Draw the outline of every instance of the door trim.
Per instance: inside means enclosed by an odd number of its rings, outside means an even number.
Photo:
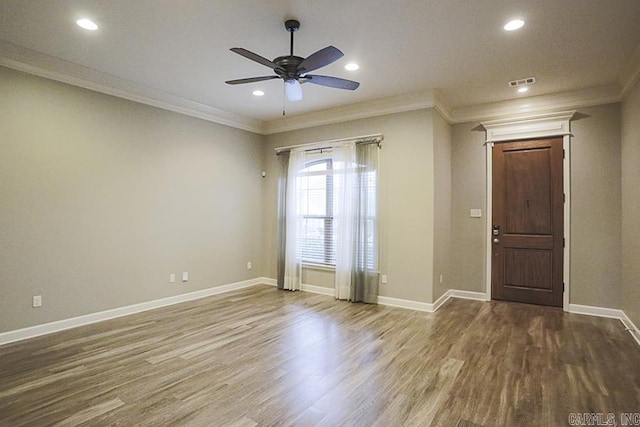
[[[485,288],[487,300],[491,300],[492,254],[491,230],[493,197],[492,192],[492,168],[492,149],[495,142],[500,142],[527,139],[539,139],[551,137],[562,137],[564,153],[563,166],[563,191],[565,196],[564,211],[564,231],[565,245],[563,255],[563,280],[564,284],[563,301],[563,310],[569,312],[570,278],[570,255],[571,241],[570,214],[571,210],[570,183],[570,152],[570,143],[571,139],[570,122],[577,111],[563,111],[551,113],[517,117],[483,122],[481,124],[486,132],[486,191],[485,222],[486,230],[485,237],[486,241],[485,258],[486,263]]]

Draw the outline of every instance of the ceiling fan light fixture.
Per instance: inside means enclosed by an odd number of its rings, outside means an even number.
[[[514,31],[519,29],[523,27],[525,23],[524,21],[519,19],[509,21],[509,22],[503,26],[504,30],[509,31]]]
[[[354,71],[359,69],[359,65],[355,63],[351,62],[353,63],[350,63],[346,64],[344,68],[349,71]]]
[[[258,97],[264,96],[265,92],[261,90],[255,90],[251,93],[255,96]]]
[[[285,91],[288,101],[293,102],[298,101],[302,99],[302,89],[299,81],[294,79],[289,80],[285,80]]]
[[[82,28],[90,31],[94,31],[98,29],[98,25],[91,20],[87,18],[81,18],[76,21],[76,24]]]

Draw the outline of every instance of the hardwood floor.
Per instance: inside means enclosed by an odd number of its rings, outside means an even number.
[[[564,313],[558,309],[510,303],[451,300],[436,313],[424,313],[388,307],[346,303],[316,294],[280,291],[268,286],[260,286],[78,328],[0,347],[0,426],[88,425],[157,426],[169,425],[210,426],[297,425],[304,426],[369,425],[390,426],[412,425],[431,426],[568,426],[570,413],[613,413],[619,423],[619,413],[640,412],[640,349],[619,321]]]

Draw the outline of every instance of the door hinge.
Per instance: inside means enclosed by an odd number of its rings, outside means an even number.
[[[563,236],[563,248],[565,248],[566,242],[566,240]]]
[[[565,157],[565,149],[563,149],[563,160]]]
[[[563,203],[566,203],[566,195],[567,194],[563,193]]]
[[[562,292],[565,292],[565,284],[563,281],[562,286]]]

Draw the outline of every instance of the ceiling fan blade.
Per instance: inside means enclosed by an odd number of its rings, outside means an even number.
[[[230,48],[231,51],[253,61],[266,66],[273,69],[282,69],[281,67],[269,60],[259,55],[245,49],[241,48]]]
[[[339,59],[344,55],[341,51],[333,46],[329,46],[312,54],[305,59],[298,65],[297,70],[303,73],[312,71],[330,64]]]
[[[358,88],[361,83],[349,80],[335,77],[318,75],[307,75],[304,77],[306,80],[306,82],[315,84],[334,88],[350,90],[354,90]]]
[[[227,84],[234,85],[241,84],[250,83],[281,78],[278,76],[275,75],[271,76],[265,76],[248,78],[238,79],[228,81],[224,82]]]
[[[302,99],[302,89],[299,81],[294,79],[285,81],[285,92],[288,100],[292,102],[298,101]]]

